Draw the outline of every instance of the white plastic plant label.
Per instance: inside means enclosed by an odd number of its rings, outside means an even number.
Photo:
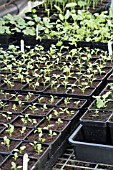
[[[21,40],[20,44],[21,42],[21,52],[24,53],[24,40]]]
[[[23,157],[23,170],[28,170],[28,154],[26,152]]]
[[[36,39],[38,39],[38,24],[36,27]]]
[[[28,8],[31,12],[32,10],[32,8],[36,7],[41,4],[45,2],[42,0],[43,1],[38,2],[40,1],[36,1],[34,2],[28,1]]]
[[[110,5],[112,12],[113,15],[113,0],[111,0],[111,7]]]
[[[33,2],[31,2],[31,4],[32,8],[33,8],[39,5],[39,2],[37,1]]]
[[[31,13],[32,7],[31,1],[28,1],[28,8]]]
[[[108,48],[109,56],[113,55],[112,54],[112,42],[108,41]]]

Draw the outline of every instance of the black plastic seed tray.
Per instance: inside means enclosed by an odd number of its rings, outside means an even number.
[[[67,145],[66,149],[62,155],[60,156],[62,157],[59,157],[56,163],[51,170],[113,170],[113,166],[108,165],[104,164],[99,164],[87,162],[80,161],[76,159],[72,146],[68,145]]]

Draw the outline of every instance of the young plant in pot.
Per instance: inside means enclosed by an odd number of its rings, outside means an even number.
[[[109,139],[107,125],[107,121],[109,117],[112,113],[111,111],[106,111],[108,110],[102,108],[105,108],[108,101],[109,101],[108,97],[110,93],[111,92],[108,92],[102,96],[96,96],[96,103],[94,100],[93,105],[95,108],[95,109],[91,107],[88,109],[80,119],[80,121],[83,126],[84,135],[87,142],[99,143],[104,144],[107,142],[109,142]]]
[[[97,99],[89,106],[89,109],[94,109],[92,110],[99,109],[109,111],[113,111],[113,101],[111,100],[111,96],[112,92],[111,91],[107,91],[103,94],[98,96],[95,96],[93,97]]]

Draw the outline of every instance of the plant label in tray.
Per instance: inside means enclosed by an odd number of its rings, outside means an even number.
[[[112,44],[109,40],[108,42],[108,46],[109,56],[113,55],[112,54]]]
[[[23,157],[23,170],[27,170],[28,168],[28,154],[26,152]]]
[[[24,53],[24,40],[21,40],[21,52]]]
[[[36,27],[36,39],[38,39],[38,24]]]

